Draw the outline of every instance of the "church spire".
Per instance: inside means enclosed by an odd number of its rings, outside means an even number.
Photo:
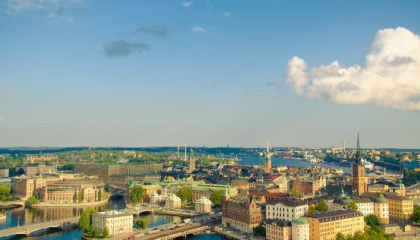
[[[354,163],[358,165],[362,165],[361,157],[360,148],[360,134],[358,129],[357,142],[357,147],[355,156]]]

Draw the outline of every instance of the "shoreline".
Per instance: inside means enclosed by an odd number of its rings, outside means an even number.
[[[109,199],[109,195],[108,197],[100,201],[96,202],[77,203],[46,203],[42,202],[37,204],[31,205],[32,208],[36,208],[51,207],[79,207],[92,206],[96,206],[103,205],[107,203]]]

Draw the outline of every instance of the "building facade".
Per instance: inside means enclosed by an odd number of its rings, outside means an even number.
[[[310,231],[309,236],[309,240],[335,240],[337,233],[341,233],[344,235],[353,235],[355,232],[364,230],[364,217],[362,213],[349,209],[345,209],[341,210],[337,210],[324,212],[319,212],[302,217],[310,223],[309,225]]]
[[[195,211],[200,212],[211,213],[212,211],[212,202],[208,199],[204,197],[201,198],[195,202]]]
[[[176,195],[171,193],[172,194],[169,194],[165,201],[165,207],[170,208],[178,209],[181,208],[181,199],[177,196]]]
[[[266,205],[266,219],[278,219],[290,221],[299,218],[304,215],[305,215],[308,210],[308,204],[305,202],[299,200],[283,199],[278,199],[268,202]]]
[[[292,240],[292,230],[291,223],[290,221],[280,220],[268,220],[266,224],[266,238],[269,240]]]
[[[92,223],[94,230],[102,234],[105,228],[108,230],[109,236],[112,236],[118,234],[132,232],[133,230],[133,215],[128,213],[124,213],[115,211],[107,211],[105,212],[101,212],[92,215]]]

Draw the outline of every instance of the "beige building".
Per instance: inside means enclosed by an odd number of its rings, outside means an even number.
[[[44,162],[54,161],[58,160],[58,159],[57,155],[53,154],[28,154],[23,158],[23,162],[25,163],[29,163]]]
[[[212,212],[212,202],[208,199],[204,197],[201,198],[195,202],[195,211],[200,212],[204,212],[208,213]]]
[[[133,215],[128,213],[124,213],[115,211],[105,211],[107,212],[102,212],[92,215],[92,224],[95,230],[102,234],[105,228],[108,230],[110,236],[118,234],[132,232],[133,230]]]
[[[268,220],[266,224],[266,238],[269,240],[292,240],[292,232],[291,223],[290,221],[280,220],[276,219],[278,220]]]
[[[34,177],[38,175],[46,174],[50,174],[56,172],[56,167],[51,165],[41,164],[31,164],[27,165],[23,165],[15,167],[15,171],[18,173],[21,173],[27,176],[28,177]]]
[[[181,208],[181,199],[177,196],[176,195],[171,193],[172,194],[169,194],[165,201],[165,207],[170,208],[178,209]]]
[[[297,218],[299,219],[294,219],[292,222],[292,240],[309,240],[310,229],[310,225],[308,221],[307,220],[302,218]]]
[[[310,232],[309,236],[309,240],[335,240],[337,233],[341,233],[344,235],[353,235],[355,232],[364,230],[364,218],[362,213],[349,209],[345,209],[341,210],[337,210],[324,212],[319,212],[302,217],[303,218],[309,221],[310,225],[309,226]]]
[[[0,178],[8,178],[9,176],[9,168],[0,168]]]

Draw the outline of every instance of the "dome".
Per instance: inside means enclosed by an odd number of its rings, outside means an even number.
[[[309,225],[309,221],[308,221],[305,219],[301,218],[297,218],[297,219],[292,220],[292,225]]]
[[[350,197],[346,196],[345,197],[339,200],[339,204],[346,205],[350,204],[352,201]]]
[[[375,203],[388,203],[388,200],[383,196],[384,195],[380,193],[374,200]]]

